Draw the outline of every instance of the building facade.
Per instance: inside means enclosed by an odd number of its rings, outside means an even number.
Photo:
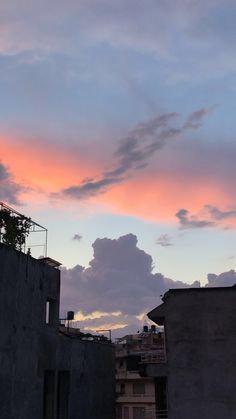
[[[145,364],[152,360],[163,362],[163,357],[164,353],[163,348],[163,334],[156,331],[156,327],[152,326],[150,330],[148,326],[144,326],[143,332],[138,334],[125,336],[119,340],[115,346],[116,362],[116,419],[155,419],[157,414],[156,401],[156,395],[155,380],[150,377],[141,377],[139,372],[141,364]]]
[[[169,419],[233,419],[236,415],[236,331],[236,291],[235,287],[177,289],[168,291],[163,298],[163,303],[148,314],[149,318],[156,323],[164,326],[166,343],[166,363],[150,363],[142,366],[142,375],[152,377],[156,380],[156,385],[159,389],[159,405],[167,407]]]
[[[90,341],[85,341],[74,334],[59,332],[60,273],[56,263],[48,258],[38,260],[7,245],[0,244],[0,392],[1,396],[0,411],[0,419],[114,419],[114,409],[115,384],[114,375],[114,347],[109,343]]]

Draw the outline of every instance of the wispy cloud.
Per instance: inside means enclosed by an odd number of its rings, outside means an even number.
[[[171,237],[167,234],[164,234],[160,235],[156,242],[156,244],[161,246],[164,247],[168,247],[173,245]]]
[[[190,215],[188,210],[184,209],[180,209],[175,215],[179,221],[180,227],[181,229],[185,229],[202,228],[211,227],[215,225],[216,224],[212,221],[207,220],[198,218],[197,216]]]
[[[206,209],[207,209],[214,220],[219,221],[235,218],[236,218],[236,209],[223,211],[218,208],[214,206],[208,205],[206,205]]]
[[[75,234],[72,239],[72,240],[77,241],[81,241],[83,237],[83,236],[79,234]]]
[[[180,209],[175,215],[177,217],[181,229],[209,228],[210,227],[219,227],[226,228],[230,226],[225,225],[224,221],[232,220],[236,220],[236,209],[227,210],[223,211],[215,206],[205,205],[201,210],[199,215],[191,215],[188,210],[184,209]]]
[[[151,158],[171,141],[185,134],[187,131],[199,128],[204,117],[209,113],[209,109],[200,109],[188,115],[185,121],[179,124],[175,121],[179,115],[176,113],[166,113],[139,124],[132,130],[128,134],[119,144],[117,149],[115,150],[113,158],[115,162],[112,168],[103,172],[97,179],[91,179],[82,181],[79,185],[73,185],[64,189],[59,193],[54,193],[52,197],[65,197],[79,199],[85,199],[105,192],[113,185],[121,183],[136,172],[145,168],[148,164]]]
[[[40,5],[35,1],[26,0],[21,2],[21,13],[18,13],[19,3],[14,0],[0,7],[1,18],[4,23],[1,28],[0,53],[4,55],[15,55],[29,52],[36,61],[42,56],[55,55],[59,53],[76,56],[93,46],[104,45],[118,49],[122,48],[147,53],[158,59],[158,67],[163,59],[171,68],[172,78],[175,74],[186,75],[185,79],[191,76],[191,72],[199,77],[208,78],[220,73],[232,73],[236,66],[234,54],[235,27],[233,18],[235,11],[235,4],[231,0],[226,4],[219,0],[198,1],[192,0],[187,1],[179,0],[174,1],[149,0],[145,3],[134,0],[123,0],[115,1],[103,0],[91,1],[85,0],[64,2],[59,0],[41,1]],[[227,17],[227,31],[223,28]],[[224,12],[225,20],[219,19]],[[173,73],[173,62],[177,64]],[[210,68],[214,71],[205,71]],[[47,18],[44,17],[47,10]]]

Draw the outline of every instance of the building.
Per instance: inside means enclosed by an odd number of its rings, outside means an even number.
[[[159,405],[168,408],[168,419],[233,419],[236,415],[236,310],[236,286],[232,287],[175,289],[170,290],[163,296],[163,303],[149,313],[148,317],[158,325],[163,325],[165,330],[166,350],[166,363],[150,363],[142,366],[142,375],[152,377],[156,380],[156,384],[159,389]]]
[[[138,334],[125,336],[119,340],[115,346],[116,362],[116,419],[156,419],[156,395],[155,380],[150,377],[141,377],[139,373],[141,363],[145,364],[152,360],[164,362],[163,357],[165,353],[164,348],[163,334],[157,330],[154,324],[150,329],[144,325],[143,332]]]
[[[17,250],[8,245],[0,243],[0,392],[1,396],[0,411],[0,419],[114,419],[115,384],[114,363],[114,347],[110,342],[94,340],[84,340],[80,333],[70,333],[69,329],[59,328],[60,276],[59,264],[49,258],[35,259],[30,255]]]

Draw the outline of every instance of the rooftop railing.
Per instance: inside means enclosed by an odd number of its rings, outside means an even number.
[[[141,355],[141,363],[166,363],[167,360],[166,355],[166,350],[164,346],[155,351],[151,351],[145,352]]]

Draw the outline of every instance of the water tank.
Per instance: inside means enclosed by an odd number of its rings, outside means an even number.
[[[74,320],[74,311],[68,311],[67,314],[67,320]]]

